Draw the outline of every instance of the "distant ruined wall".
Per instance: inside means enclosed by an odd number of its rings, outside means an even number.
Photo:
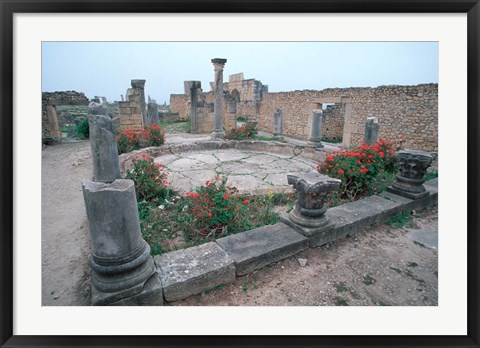
[[[323,139],[342,138],[344,147],[359,145],[363,142],[367,117],[377,117],[380,127],[379,136],[396,141],[401,137],[405,138],[404,148],[416,149],[438,153],[438,84],[424,84],[413,86],[383,86],[372,88],[338,88],[269,93],[267,86],[254,79],[244,80],[243,73],[230,75],[229,82],[224,83],[224,128],[228,130],[236,126],[236,117],[242,116],[258,122],[258,130],[273,134],[273,122],[274,112],[278,109],[282,109],[284,135],[299,139],[307,140],[309,136],[312,110],[322,108],[323,104],[335,104],[324,109],[324,121],[322,125],[322,135]],[[207,133],[213,131],[213,92],[202,93],[198,95],[199,99],[198,106],[199,131]],[[180,117],[187,118],[190,113],[190,100],[186,94],[175,94],[170,97],[170,108],[172,112],[178,112]]]
[[[375,88],[359,88],[327,89],[319,91],[306,90],[301,91],[270,93],[264,94],[260,109],[259,130],[267,132],[273,132],[273,115],[275,110],[279,108],[283,109],[284,125],[284,134],[299,139],[307,139],[310,132],[310,121],[312,110],[320,107],[322,103],[334,102],[339,103],[341,99],[349,102],[342,107],[349,110],[343,126],[343,139],[347,138],[349,146],[359,145],[363,142],[365,121],[367,117],[372,116],[377,117],[380,127],[379,137],[396,140],[401,136],[405,138],[405,148],[417,149],[434,152],[438,152],[438,84],[423,84],[415,86],[383,86]]]
[[[84,93],[80,92],[72,91],[57,91],[53,92],[43,92],[41,97],[50,100],[55,100],[56,105],[89,105],[89,100]]]

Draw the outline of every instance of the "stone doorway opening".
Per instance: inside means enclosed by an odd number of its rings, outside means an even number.
[[[315,98],[313,108],[319,110],[320,108],[323,112],[323,118],[321,127],[322,141],[326,142],[341,143],[343,147],[349,147],[351,144],[352,128],[353,126],[351,122],[352,106],[351,98],[344,96],[339,97],[329,97]]]

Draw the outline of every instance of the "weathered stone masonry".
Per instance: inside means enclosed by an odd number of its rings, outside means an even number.
[[[236,125],[236,118],[240,116],[257,121],[259,131],[274,133],[274,112],[280,108],[283,113],[283,132],[285,136],[307,140],[310,133],[312,110],[319,109],[326,104],[321,130],[322,139],[342,138],[344,146],[360,145],[364,140],[365,124],[367,117],[376,117],[380,126],[379,137],[396,140],[403,136],[405,140],[404,147],[427,151],[438,152],[438,84],[422,84],[414,86],[383,86],[372,88],[339,88],[268,93],[268,87],[255,79],[243,79],[243,73],[230,75],[228,83],[223,84],[224,98],[224,128],[229,129]],[[198,131],[206,133],[213,131],[213,92],[204,93],[200,92],[198,98]],[[188,118],[190,111],[189,94],[172,94],[170,100],[170,108],[172,112],[178,112],[180,118]]]
[[[364,136],[365,120],[370,116],[377,117],[380,127],[379,137],[395,140],[402,136],[405,140],[405,147],[436,152],[438,151],[438,84],[424,84],[415,86],[383,86],[375,88],[361,88],[327,89],[319,91],[306,90],[302,91],[271,93],[264,94],[260,107],[260,114],[258,126],[259,130],[272,133],[273,127],[273,115],[276,109],[282,108],[284,118],[284,135],[305,140],[310,132],[310,117],[313,109],[320,108],[320,104],[334,101],[344,109],[352,108],[349,112],[350,117],[344,119],[343,134],[344,145],[358,145],[362,143]],[[341,103],[342,98],[349,103]],[[329,137],[328,132],[324,137]]]

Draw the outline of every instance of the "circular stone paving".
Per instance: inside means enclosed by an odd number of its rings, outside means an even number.
[[[163,155],[155,158],[155,162],[163,164],[172,186],[182,192],[191,191],[217,176],[228,176],[227,184],[234,186],[242,193],[260,194],[270,192],[285,192],[293,189],[287,182],[287,173],[309,172],[315,170],[317,163],[304,158],[263,152],[230,149],[228,150],[213,150]]]

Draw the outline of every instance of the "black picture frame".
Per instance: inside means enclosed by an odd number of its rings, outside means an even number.
[[[79,0],[75,1],[59,0],[20,1],[0,0],[2,36],[1,41],[1,88],[0,102],[2,113],[0,120],[1,158],[2,163],[0,193],[1,228],[0,339],[1,347],[36,347],[73,346],[77,347],[152,346],[167,347],[196,346],[241,346],[258,347],[277,346],[281,347],[334,346],[387,346],[420,347],[430,346],[479,347],[479,253],[480,247],[478,235],[479,227],[478,201],[479,193],[479,106],[479,26],[480,5],[478,0],[447,0],[397,1],[375,0],[364,1],[342,0],[303,0],[299,1],[235,0],[224,2],[220,0],[149,0],[137,1],[133,0],[113,1]],[[468,334],[464,336],[19,336],[13,335],[13,201],[13,185],[15,174],[13,170],[13,63],[13,14],[18,13],[172,13],[176,12],[207,13],[380,13],[467,13],[468,77],[468,230],[468,309],[467,318]]]

